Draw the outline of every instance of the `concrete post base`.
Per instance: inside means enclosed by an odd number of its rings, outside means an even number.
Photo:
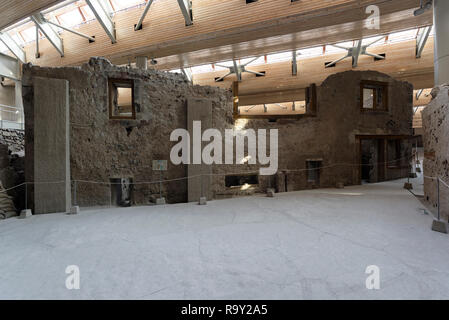
[[[31,209],[25,209],[27,210],[22,210],[20,214],[19,219],[24,219],[28,218],[32,216],[32,212]]]
[[[267,191],[267,197],[274,197],[275,193],[275,189],[271,188],[268,188]]]
[[[81,213],[80,212],[80,210],[79,206],[75,206],[71,207],[71,208],[68,214],[72,215],[77,214]]]
[[[199,204],[200,205],[206,205],[207,203],[207,198],[205,197],[200,197]]]
[[[434,220],[432,224],[432,230],[437,232],[446,233],[446,234],[448,233],[447,228],[447,226],[445,222],[437,220]]]
[[[336,188],[339,189],[343,189],[344,187],[344,183],[340,182],[339,181],[336,185]]]
[[[166,201],[164,197],[156,199],[156,205],[165,205],[166,203]]]
[[[404,183],[404,189],[411,190],[413,189],[413,187],[412,183],[406,183],[408,182]]]

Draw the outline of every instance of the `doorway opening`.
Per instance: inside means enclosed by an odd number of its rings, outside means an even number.
[[[125,207],[130,207],[132,203],[133,187],[133,178],[110,178],[111,186],[111,204],[116,206]]]

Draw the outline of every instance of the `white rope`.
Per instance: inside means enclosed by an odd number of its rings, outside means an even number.
[[[240,175],[257,174],[259,170],[251,171],[233,173],[219,173],[201,174],[190,176],[183,177],[164,180],[150,181],[145,181],[133,182],[130,184],[134,185],[157,184],[184,180],[198,178],[206,176],[213,176],[236,175]],[[354,167],[379,165],[393,163],[406,159],[410,159],[412,157],[404,157],[402,158],[393,160],[385,162],[381,162],[369,164],[359,164],[343,163],[324,166],[317,168],[290,169],[278,170],[280,172],[300,172],[313,171],[319,169],[325,169],[337,167],[342,166],[356,166]],[[66,181],[43,181],[38,182],[25,182],[10,188],[0,191],[0,193],[8,191],[14,189],[23,185],[34,185],[55,184],[66,183]],[[107,182],[100,181],[82,180],[71,180],[71,182],[78,183],[102,184],[105,185],[121,185],[121,183]],[[425,176],[423,177],[435,180],[437,178]],[[443,182],[445,186],[449,188],[449,186],[444,182]]]

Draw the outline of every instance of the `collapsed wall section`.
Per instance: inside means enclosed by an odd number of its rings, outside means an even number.
[[[186,165],[174,165],[169,161],[171,148],[177,143],[170,141],[170,135],[177,127],[186,129],[187,115],[187,99],[192,98],[207,98],[210,102],[213,110],[231,110],[231,92],[217,88],[194,86],[185,79],[182,75],[152,70],[143,70],[114,66],[103,58],[92,58],[89,62],[81,67],[43,68],[30,65],[24,65],[23,85],[24,107],[27,118],[26,131],[27,181],[33,181],[34,177],[32,165],[34,157],[33,152],[34,141],[33,106],[33,79],[39,77],[69,80],[70,130],[70,162],[72,186],[72,203],[82,206],[114,205],[112,197],[115,180],[124,179],[133,183],[131,200],[133,204],[147,204],[160,195],[158,180],[173,180],[162,184],[162,193],[170,203],[187,201],[187,172]],[[118,80],[118,85],[132,83],[132,104],[135,111],[135,117],[131,119],[111,119],[110,79]],[[153,171],[152,160],[168,160],[168,170],[163,172]],[[120,98],[113,97],[112,102],[120,101]]]
[[[435,178],[439,178],[445,183],[440,183],[440,213],[442,218],[446,220],[449,218],[449,188],[445,185],[449,185],[449,85],[443,85],[432,89],[432,100],[423,111],[423,127],[424,133],[423,137],[424,149],[424,186],[425,198],[432,207],[437,208],[438,200],[438,187]]]

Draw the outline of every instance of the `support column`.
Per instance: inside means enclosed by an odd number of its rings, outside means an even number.
[[[188,165],[188,202],[195,202],[199,201],[201,197],[206,197],[209,201],[211,198],[211,180],[212,166],[202,163],[201,154],[202,149],[207,143],[201,142],[201,150],[194,150],[192,140],[197,139],[201,140],[202,131],[203,132],[212,127],[212,102],[206,99],[192,98],[188,98],[187,105],[187,126],[191,141],[190,152],[190,158],[191,164]],[[201,132],[194,132],[193,127],[193,121],[201,121]],[[193,161],[196,157],[200,164],[194,164]]]
[[[434,0],[434,8],[435,44],[435,87],[442,84],[449,83],[449,0]]]
[[[71,205],[70,175],[69,136],[70,132],[69,127],[69,82],[66,80],[43,78],[36,77],[33,84],[34,90],[34,118],[32,123],[33,129],[33,162],[34,168],[33,172],[34,176],[34,213],[40,214],[45,213],[69,212]]]
[[[148,58],[144,56],[139,56],[137,57],[136,58],[136,65],[138,69],[148,70]]]

